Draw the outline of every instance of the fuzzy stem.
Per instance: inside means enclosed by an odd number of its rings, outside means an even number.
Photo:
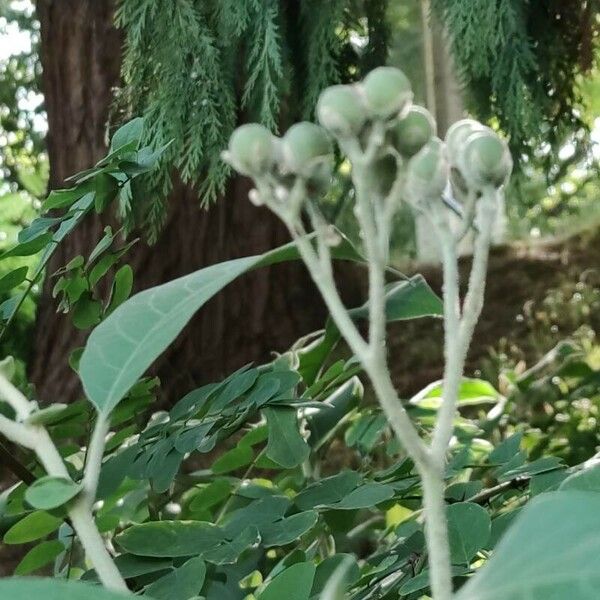
[[[90,471],[84,475],[84,488],[72,504],[67,507],[67,512],[86,554],[104,586],[115,591],[128,591],[127,586],[111,557],[96,526],[91,512],[106,433],[102,434],[107,426],[105,421],[99,417],[93,439],[89,462]],[[0,433],[13,442],[34,451],[49,476],[71,479],[63,460],[45,428],[41,426],[17,423],[0,415]],[[33,406],[25,398],[4,376],[0,375],[0,390],[3,397],[12,399],[19,407],[18,414],[31,414]]]
[[[88,504],[91,509],[95,501],[97,488],[105,445],[110,423],[108,419],[102,414],[98,414],[96,422],[89,446],[83,481],[83,485],[86,498]]]
[[[445,503],[444,496],[444,482],[443,471],[432,467],[421,470],[421,475],[423,491],[423,503],[425,518],[425,534],[426,538],[432,595],[435,600],[450,600],[452,596],[452,585],[451,566]]]
[[[442,463],[453,432],[453,423],[457,408],[459,392],[467,354],[477,321],[483,306],[487,265],[493,225],[497,209],[497,190],[485,190],[478,207],[479,223],[479,232],[476,238],[468,289],[463,308],[463,319],[457,319],[458,305],[458,273],[455,247],[446,237],[442,237],[444,266],[445,332],[446,364],[443,391],[443,401],[439,411],[433,436],[432,451],[434,459]]]

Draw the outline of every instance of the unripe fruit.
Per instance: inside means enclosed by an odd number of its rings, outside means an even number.
[[[433,138],[409,161],[408,166],[406,189],[410,201],[417,202],[423,199],[435,198],[441,196],[447,185],[449,168],[445,154],[444,144],[437,138]]]
[[[468,185],[480,189],[487,186],[500,187],[507,181],[512,169],[512,158],[505,142],[501,139],[491,130],[483,130],[472,133],[465,142],[462,153],[459,159],[460,170]]]
[[[230,139],[228,150],[228,157],[234,167],[241,173],[248,176],[260,175],[271,169],[275,160],[275,148],[274,137],[266,127],[258,124],[247,124],[241,126],[234,131]]]
[[[330,138],[322,127],[310,122],[302,122],[294,125],[288,130],[282,139],[282,155],[283,161],[282,168],[283,172],[289,172],[309,177],[314,173],[317,166],[332,163],[333,150]]]
[[[355,86],[345,85],[335,85],[324,90],[319,98],[316,110],[319,123],[336,136],[355,136],[359,134],[366,121],[366,110],[360,94]]]
[[[372,118],[389,119],[395,117],[408,109],[413,96],[410,82],[401,70],[393,67],[379,67],[368,74],[363,81],[362,85],[368,110]]]
[[[454,123],[448,130],[446,134],[445,141],[449,162],[454,166],[458,164],[459,157],[462,153],[466,139],[474,132],[486,129],[482,124],[472,119],[463,119]]]
[[[392,131],[393,138],[392,142],[395,148],[403,155],[407,157],[412,157],[435,135],[436,129],[435,121],[430,113],[424,108],[420,106],[414,105],[409,108],[408,114],[397,122]]]

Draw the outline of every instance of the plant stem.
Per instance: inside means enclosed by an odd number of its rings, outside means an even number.
[[[94,505],[105,445],[110,423],[106,416],[99,413],[95,425],[89,445],[83,481],[84,494],[90,509]]]
[[[104,445],[107,426],[106,421],[99,417],[90,448],[90,457],[84,477],[83,490],[67,508],[68,515],[82,545],[100,580],[105,587],[117,591],[128,591],[127,586],[110,555],[98,530],[92,515],[92,508]],[[41,426],[15,422],[0,415],[0,432],[9,440],[34,451],[49,476],[71,479],[63,460],[45,428]],[[0,375],[0,392],[4,398],[10,398],[19,407],[18,414],[31,414],[33,406],[4,376]]]
[[[452,596],[452,586],[451,567],[444,493],[444,482],[443,471],[431,467],[421,470],[421,474],[423,490],[423,502],[425,518],[425,531],[427,547],[429,556],[428,558],[432,595],[435,600],[450,600]]]
[[[478,204],[479,232],[476,238],[471,271],[461,319],[459,305],[457,256],[455,242],[449,238],[449,231],[440,231],[444,269],[445,367],[443,398],[433,435],[432,452],[434,459],[442,464],[453,432],[453,422],[456,414],[459,392],[467,354],[475,328],[483,306],[488,258],[493,224],[497,209],[497,190],[486,190]]]

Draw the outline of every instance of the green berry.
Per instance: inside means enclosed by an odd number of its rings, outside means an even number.
[[[430,113],[424,108],[413,104],[409,110],[407,115],[398,121],[393,130],[393,145],[401,154],[407,157],[412,157],[435,135],[436,129],[435,121]]]
[[[282,140],[283,167],[285,171],[309,177],[314,172],[317,165],[327,163],[331,163],[333,155],[331,140],[323,128],[313,123],[307,122],[302,122],[294,125],[288,130]]]
[[[453,166],[457,165],[459,157],[462,153],[465,141],[472,133],[485,129],[482,124],[472,119],[463,119],[454,123],[448,130],[446,134],[445,141],[449,161]]]
[[[236,129],[231,136],[228,149],[229,159],[236,170],[245,175],[250,176],[260,175],[272,168],[275,158],[275,148],[274,137],[266,127],[258,124],[245,124]]]
[[[480,189],[486,186],[500,187],[506,182],[512,170],[512,158],[505,142],[494,132],[488,129],[472,133],[466,140],[459,161],[460,170],[468,185]]]
[[[322,126],[337,136],[355,136],[359,134],[366,121],[366,113],[363,101],[356,87],[348,85],[335,85],[326,89],[321,93],[316,110],[318,119]]]
[[[449,169],[445,154],[444,144],[437,138],[433,138],[409,161],[408,168],[406,190],[410,201],[417,202],[422,199],[440,197],[447,185]]]
[[[379,67],[368,74],[363,81],[362,85],[368,109],[371,117],[381,119],[389,119],[397,116],[407,109],[411,102],[413,95],[410,83],[408,79],[401,70],[393,67]]]

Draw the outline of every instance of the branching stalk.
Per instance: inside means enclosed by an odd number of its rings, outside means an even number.
[[[108,425],[106,420],[99,416],[90,446],[89,458],[87,463],[81,492],[67,509],[70,520],[89,559],[104,586],[115,591],[127,591],[127,586],[110,555],[96,526],[92,513],[101,462]],[[44,426],[16,422],[0,415],[0,433],[16,444],[34,451],[49,476],[71,479],[63,460]],[[0,374],[0,396],[12,405],[18,415],[28,415],[33,412],[34,406],[4,376]]]

